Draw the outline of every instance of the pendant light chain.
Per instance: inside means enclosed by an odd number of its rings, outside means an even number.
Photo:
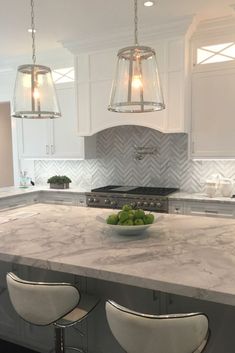
[[[134,0],[134,34],[135,40],[135,44],[137,47],[139,43],[138,42],[138,9],[137,0]]]
[[[35,39],[35,31],[34,14],[34,0],[31,0],[31,22],[32,38],[32,59],[34,66],[36,62],[36,56]]]

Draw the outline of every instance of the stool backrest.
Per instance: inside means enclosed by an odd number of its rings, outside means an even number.
[[[12,304],[19,316],[28,322],[37,325],[48,325],[55,322],[59,319],[67,314],[77,306],[80,300],[80,295],[78,289],[72,285],[67,283],[55,283],[33,282],[22,280],[12,273],[7,273],[7,284]]]
[[[114,336],[122,347],[127,353],[186,353],[201,352],[201,350],[196,351],[200,347],[205,346],[208,335],[208,318],[203,314],[199,313],[170,315],[158,315],[160,316],[141,314],[127,309],[109,300],[106,304],[106,313],[108,322],[111,330]]]

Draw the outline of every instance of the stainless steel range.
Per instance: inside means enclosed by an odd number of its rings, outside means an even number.
[[[146,210],[165,213],[168,213],[168,195],[172,194],[172,193],[177,191],[179,189],[173,188],[145,187],[127,186],[120,186],[111,185],[91,190],[91,193],[86,193],[86,201],[88,206],[91,207],[103,208],[120,209],[125,204],[130,204],[134,208],[138,207]]]

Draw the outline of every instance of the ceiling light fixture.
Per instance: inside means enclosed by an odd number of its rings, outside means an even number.
[[[30,0],[31,6],[31,22],[32,44],[32,58],[33,64],[22,65],[18,67],[13,100],[13,112],[12,116],[18,118],[41,119],[51,118],[50,119],[61,117],[61,115],[50,68],[46,66],[36,64],[35,38],[34,9],[34,0]]]
[[[117,56],[118,58],[115,78],[113,82],[111,93],[110,102],[108,109],[113,112],[128,113],[134,113],[151,112],[165,109],[158,71],[155,50],[147,46],[140,46],[138,40],[138,16],[137,0],[134,0],[134,34],[135,42],[134,46],[130,46],[119,50]]]
[[[144,4],[144,6],[148,7],[152,7],[154,4],[154,2],[152,1],[145,1]]]

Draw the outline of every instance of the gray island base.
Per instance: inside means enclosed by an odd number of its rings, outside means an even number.
[[[235,344],[234,333],[235,311],[235,220],[162,214],[156,214],[157,221],[145,235],[134,237],[119,236],[111,232],[108,227],[96,220],[96,216],[109,214],[110,210],[95,209],[60,205],[36,204],[0,213],[0,251],[2,291],[0,306],[0,336],[43,352],[49,352],[52,346],[53,334],[50,328],[33,328],[17,318],[7,300],[8,292],[4,290],[5,282],[4,278],[7,271],[12,270],[22,277],[31,280],[40,280],[69,281],[77,284],[83,290],[97,293],[103,300],[100,306],[88,320],[78,327],[86,334],[81,338],[76,330],[69,334],[69,342],[91,352],[102,353],[108,352],[117,353],[123,352],[110,335],[104,315],[104,300],[110,298],[133,309],[151,313],[165,313],[203,311],[210,315],[213,338],[208,347],[209,353],[232,353]]]

